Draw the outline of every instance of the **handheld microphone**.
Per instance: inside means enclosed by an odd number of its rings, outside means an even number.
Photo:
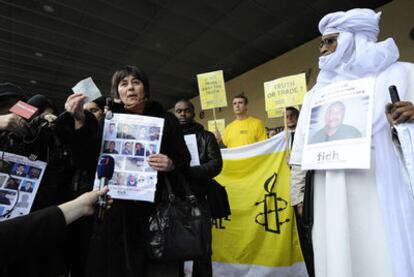
[[[115,163],[113,157],[108,155],[103,155],[102,157],[101,155],[97,168],[97,176],[99,180],[99,190],[101,190],[104,186],[108,185],[109,179],[110,181],[112,177],[114,172],[114,167]],[[104,212],[106,208],[106,196],[100,196],[97,203],[98,209],[98,219],[102,219],[103,217]]]
[[[106,100],[106,102],[104,110],[105,115],[105,119],[110,120],[113,118],[112,107],[112,99],[109,97],[107,97]]]
[[[397,89],[395,85],[391,85],[389,88],[390,97],[392,102],[393,105],[395,102],[399,102],[400,100]]]

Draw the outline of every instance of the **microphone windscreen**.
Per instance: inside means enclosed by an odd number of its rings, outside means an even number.
[[[99,179],[103,178],[107,178],[109,180],[112,178],[114,171],[115,162],[113,157],[108,155],[103,155],[102,157],[101,155],[97,168],[97,175]]]
[[[26,102],[29,104],[33,106],[34,106],[39,109],[40,113],[42,113],[46,108],[48,104],[47,98],[43,95],[39,94],[37,94],[33,96]]]

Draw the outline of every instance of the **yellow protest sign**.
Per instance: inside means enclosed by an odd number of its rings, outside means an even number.
[[[284,112],[284,108],[279,108],[281,109],[271,110],[267,111],[268,118],[272,118],[283,117]],[[299,106],[292,106],[295,108],[299,110]]]
[[[284,109],[278,109],[274,110],[271,110],[267,111],[268,118],[273,118],[282,117],[284,113]]]
[[[300,73],[302,74],[293,75],[281,78],[271,81],[264,83],[265,99],[266,111],[270,111],[290,106],[293,106],[302,104],[304,96],[307,90],[305,73]]]
[[[215,133],[216,129],[216,125],[217,125],[217,128],[220,133],[221,134],[223,135],[224,134],[225,126],[225,119],[219,119],[215,120],[209,120],[208,123],[208,130],[213,133]],[[216,124],[215,123],[216,121]]]
[[[222,70],[218,70],[220,71],[216,71],[199,74],[197,76],[198,85],[199,89],[201,105],[202,109],[205,110],[214,108],[225,107],[227,106],[227,100],[226,96],[224,79]]]

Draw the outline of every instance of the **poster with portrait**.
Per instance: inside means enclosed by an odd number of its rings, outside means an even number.
[[[302,169],[306,170],[311,169],[340,169],[355,168],[368,169],[370,166],[370,159],[373,104],[374,78],[364,78],[356,80],[337,82],[314,92],[310,105],[310,111],[306,129],[305,142],[302,160]]]
[[[31,161],[26,157],[6,152],[0,152],[0,221],[28,214],[31,208],[47,165],[44,161]]]
[[[111,120],[105,119],[101,149],[101,154],[110,155],[115,159],[114,173],[112,178],[109,182],[110,194],[112,198],[116,199],[133,200],[153,202],[155,194],[157,179],[157,172],[149,166],[147,161],[149,156],[160,152],[161,142],[164,125],[164,119],[160,118],[146,116],[126,114],[115,114]],[[96,175],[94,184],[95,188],[99,188],[99,180]]]

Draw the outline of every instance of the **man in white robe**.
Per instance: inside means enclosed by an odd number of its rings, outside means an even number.
[[[354,9],[346,12],[338,12],[326,15],[319,23],[319,28],[322,35],[319,64],[320,70],[316,85],[306,95],[300,115],[290,162],[292,166],[291,181],[292,192],[297,196],[292,201],[297,206],[302,200],[296,194],[303,187],[305,171],[301,171],[302,155],[307,122],[310,116],[310,101],[325,86],[338,81],[351,80],[367,77],[375,77],[373,122],[372,126],[371,162],[370,169],[316,170],[314,177],[314,223],[312,233],[315,264],[315,277],[365,277],[372,276],[397,277],[414,276],[414,201],[402,172],[396,152],[393,147],[390,127],[385,114],[386,106],[390,101],[388,87],[396,84],[401,98],[410,100],[387,106],[387,110],[394,123],[406,122],[414,119],[414,108],[411,101],[414,97],[413,85],[409,81],[408,65],[397,61],[400,53],[392,38],[377,43],[380,14],[368,9]]]

